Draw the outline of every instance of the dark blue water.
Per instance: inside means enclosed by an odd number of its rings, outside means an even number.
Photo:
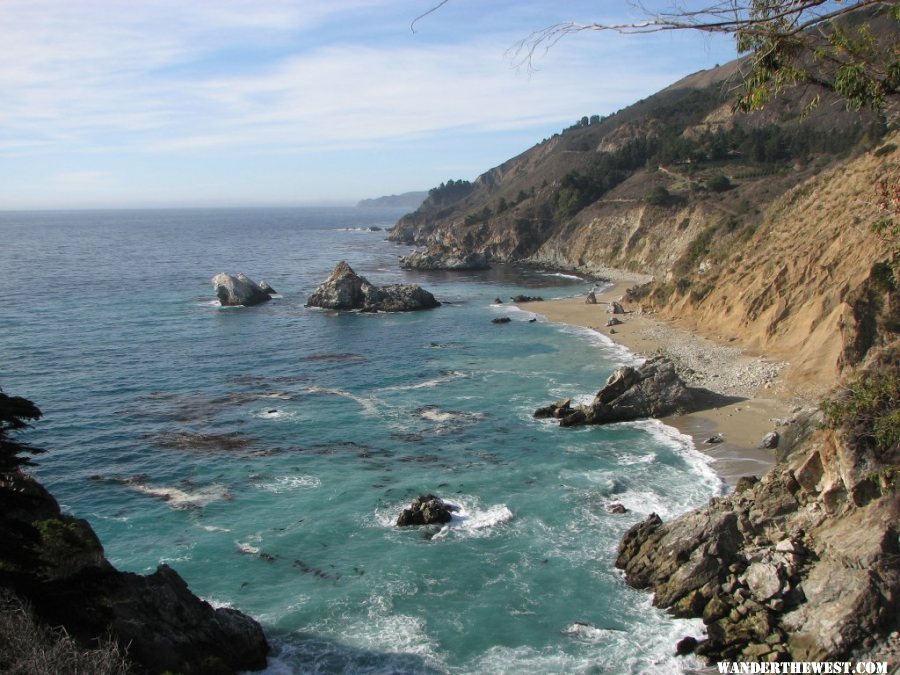
[[[627,587],[612,566],[618,540],[627,528],[653,510],[667,517],[705,501],[720,484],[688,439],[656,422],[570,430],[530,418],[534,408],[573,392],[595,393],[614,367],[632,358],[591,331],[554,325],[492,300],[523,293],[551,298],[585,293],[591,282],[550,272],[511,268],[460,274],[403,272],[396,259],[410,249],[386,241],[384,232],[402,212],[385,209],[287,209],[0,213],[0,387],[35,400],[46,414],[27,438],[48,450],[36,472],[68,510],[91,521],[117,567],[144,573],[167,561],[207,600],[241,608],[261,620],[276,649],[270,672],[467,673],[671,672],[681,666],[670,656],[675,639],[700,630],[697,624],[674,620],[650,606],[650,597]],[[445,304],[421,313],[364,315],[303,308],[309,294],[342,258],[374,283],[420,282]],[[438,493],[461,506],[460,517],[440,531],[399,530],[392,525],[401,508],[421,491]],[[222,270],[268,280],[280,296],[255,308],[219,308],[208,280]],[[614,500],[632,509],[625,517],[606,512]],[[490,319],[506,315],[514,321],[496,326]]]

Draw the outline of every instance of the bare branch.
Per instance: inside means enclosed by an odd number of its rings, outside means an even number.
[[[416,33],[415,27],[416,23],[420,21],[420,20],[436,11],[449,2],[449,0],[442,0],[422,14],[418,16],[411,22],[410,27],[412,33]]]

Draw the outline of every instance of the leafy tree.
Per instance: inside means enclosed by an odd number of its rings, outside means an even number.
[[[33,447],[28,444],[12,440],[9,436],[10,432],[20,431],[30,426],[28,420],[34,421],[41,417],[42,413],[32,401],[21,397],[12,397],[7,395],[0,390],[0,471],[9,471],[19,466],[33,464],[29,457],[19,457],[19,453],[41,454],[43,450]]]

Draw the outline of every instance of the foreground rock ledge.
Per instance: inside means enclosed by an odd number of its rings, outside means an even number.
[[[615,565],[625,571],[628,584],[654,592],[654,604],[683,617],[702,617],[708,637],[691,647],[710,661],[832,661],[850,659],[883,661],[890,648],[890,637],[900,626],[900,542],[898,536],[900,501],[895,471],[900,459],[898,444],[881,448],[848,428],[821,430],[821,420],[813,413],[793,425],[791,435],[780,449],[781,461],[761,479],[742,478],[731,495],[711,499],[708,505],[664,524],[655,513],[629,529],[620,544]]]
[[[107,561],[98,538],[87,522],[61,513],[54,497],[31,477],[16,470],[0,473],[0,537],[5,544],[0,549],[0,584],[30,602],[38,616],[50,626],[61,626],[80,643],[90,646],[109,635],[123,647],[142,673],[178,672],[187,675],[223,674],[265,668],[268,645],[259,623],[235,609],[214,608],[191,592],[181,576],[164,564],[149,576],[120,572]]]
[[[565,399],[536,410],[534,414],[536,418],[559,418],[561,426],[576,426],[590,424],[605,424],[647,418],[656,418],[693,411],[699,407],[699,392],[688,387],[677,373],[674,364],[663,355],[648,360],[637,369],[629,366],[617,369],[610,377],[589,405],[571,406],[571,399]]]
[[[429,309],[441,305],[431,293],[417,285],[394,284],[381,287],[374,286],[366,279],[356,274],[346,261],[340,261],[326,281],[319,286],[307,300],[306,306],[343,310],[360,310],[366,312],[396,312]]]
[[[250,306],[262,303],[271,299],[271,294],[275,292],[264,282],[265,286],[256,283],[242,273],[235,276],[222,272],[213,277],[211,281],[218,299],[222,306]]]

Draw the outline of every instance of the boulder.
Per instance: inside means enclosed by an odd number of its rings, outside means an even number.
[[[277,294],[277,291],[273,288],[271,286],[267,281],[261,280],[259,284],[260,289],[261,289],[265,292],[271,296]]]
[[[359,310],[369,312],[388,312],[411,311],[433,308],[440,305],[431,293],[417,285],[394,284],[382,287],[373,286],[367,279],[356,274],[346,261],[341,261],[326,280],[308,298],[306,306],[343,310]]]
[[[619,302],[613,301],[609,303],[608,313],[612,314],[624,314],[625,310]]]
[[[408,508],[403,510],[396,521],[396,525],[401,527],[405,526],[418,525],[444,524],[451,521],[453,512],[458,511],[458,507],[448,503],[431,494],[417,496]]]
[[[242,273],[235,276],[223,272],[214,276],[211,281],[221,306],[250,306],[271,300],[269,293]]]
[[[629,513],[629,509],[619,502],[608,504],[607,510],[611,513],[620,515],[624,514]]]
[[[604,424],[653,417],[657,418],[686,412],[697,408],[698,399],[694,391],[687,387],[678,375],[672,362],[663,355],[647,360],[639,369],[628,366],[616,370],[609,378],[606,384],[596,395],[590,404],[570,408],[567,415],[561,418],[561,426],[576,426],[586,424]],[[540,408],[535,415],[544,410]]]
[[[615,317],[612,317],[606,321],[606,327],[610,327],[620,325],[623,323],[621,320]]]
[[[773,449],[777,448],[779,443],[780,437],[777,431],[773,431],[766,434],[763,438],[761,442],[761,447],[768,449]]]
[[[594,291],[592,290],[587,295],[585,300],[585,304],[589,304],[593,305],[597,304],[597,301],[596,296]]]
[[[532,302],[536,302],[543,301],[543,298],[539,296],[517,295],[510,298],[515,303],[519,303],[519,304]]]
[[[441,247],[431,246],[424,250],[416,251],[400,259],[400,266],[405,269],[430,270],[446,270],[450,271],[465,270],[480,270],[489,269],[489,263],[487,254],[482,252],[475,252],[465,253],[460,251],[445,249]]]

